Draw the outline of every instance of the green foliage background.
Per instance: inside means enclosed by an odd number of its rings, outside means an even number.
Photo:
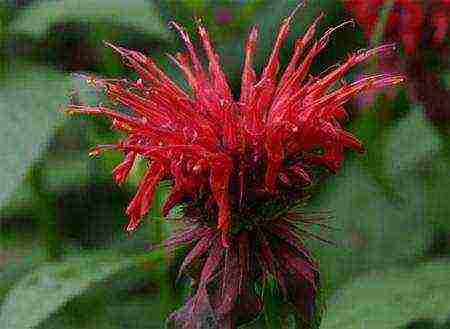
[[[161,219],[158,209],[169,187],[161,187],[153,212],[138,233],[128,236],[122,230],[126,220],[123,209],[136,187],[143,168],[137,168],[126,186],[119,188],[112,183],[111,170],[121,157],[112,153],[96,159],[88,159],[88,147],[113,141],[118,137],[109,131],[107,122],[101,119],[64,117],[58,110],[70,101],[96,104],[103,97],[86,87],[76,73],[110,76],[129,76],[117,57],[102,44],[103,40],[144,51],[160,62],[175,79],[180,80],[180,74],[169,65],[165,54],[183,47],[166,25],[173,18],[193,31],[193,17],[201,17],[210,30],[234,89],[238,90],[244,40],[251,25],[257,23],[262,27],[257,62],[262,67],[281,19],[296,5],[296,1],[201,1],[91,0],[29,1],[3,1],[0,5],[0,280],[0,329],[50,328],[163,328],[166,315],[181,304],[184,293],[182,286],[174,287],[173,257],[155,248],[173,229],[174,225]],[[450,201],[450,157],[448,136],[443,123],[437,126],[426,119],[421,104],[408,97],[405,89],[398,89],[394,101],[380,94],[372,105],[362,108],[353,104],[351,130],[364,141],[369,151],[363,156],[351,155],[343,170],[328,181],[305,207],[305,211],[329,210],[335,218],[330,236],[338,244],[334,248],[311,240],[310,247],[321,263],[327,307],[323,320],[324,328],[450,328],[450,284]],[[307,8],[300,10],[282,56],[287,61],[295,39],[320,11],[327,12],[321,29],[349,18],[339,1],[311,0]],[[316,62],[313,71],[320,72],[337,61],[342,61],[352,49],[368,47],[360,28],[343,30],[333,38],[328,49]],[[251,328],[278,328],[278,322],[263,316]],[[449,70],[441,70],[439,79],[449,82]],[[351,73],[351,78],[370,68],[363,66]]]

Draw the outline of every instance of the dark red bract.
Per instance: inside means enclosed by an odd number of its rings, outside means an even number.
[[[148,168],[126,212],[130,219],[127,230],[132,231],[149,211],[158,182],[169,179],[173,186],[164,206],[164,215],[181,202],[185,205],[185,229],[170,239],[165,245],[173,247],[183,244],[191,246],[179,271],[193,279],[193,294],[184,307],[171,316],[170,323],[177,328],[196,328],[199,322],[217,323],[210,328],[232,328],[255,317],[262,308],[261,295],[254,286],[274,278],[287,299],[308,322],[315,313],[315,298],[319,281],[318,267],[300,240],[309,233],[304,226],[318,220],[297,213],[292,209],[299,199],[307,195],[306,187],[317,182],[319,171],[337,172],[342,165],[346,148],[363,151],[361,143],[340,124],[348,117],[343,105],[361,91],[397,84],[403,81],[403,77],[386,74],[370,75],[352,83],[344,83],[342,79],[350,69],[372,56],[391,51],[394,46],[386,45],[349,55],[346,61],[338,67],[319,76],[312,76],[309,69],[317,55],[324,50],[332,34],[347,23],[329,29],[316,41],[315,32],[320,16],[296,42],[292,58],[284,70],[280,71],[279,52],[288,34],[293,14],[282,22],[273,50],[261,74],[257,75],[253,69],[253,61],[257,46],[258,27],[251,28],[245,49],[240,98],[234,97],[205,28],[198,21],[198,31],[208,63],[208,69],[204,68],[196,49],[184,29],[175,23],[170,23],[180,34],[188,51],[170,57],[183,73],[190,87],[190,93],[181,89],[148,57],[138,52],[109,44],[140,77],[137,81],[90,79],[94,86],[105,90],[111,100],[131,110],[133,114],[126,114],[103,107],[70,106],[69,113],[82,113],[110,117],[114,128],[124,133],[126,137],[116,145],[100,146],[92,152],[97,155],[105,148],[112,148],[125,153],[125,159],[112,173],[119,184],[124,182],[138,155],[148,160]]]
[[[204,328],[234,328],[238,325],[252,321],[262,311],[263,305],[261,289],[271,278],[276,281],[282,294],[297,312],[302,321],[308,323],[314,321],[317,309],[316,298],[320,283],[318,265],[304,245],[302,238],[311,234],[307,227],[312,224],[327,225],[322,223],[323,215],[315,216],[307,216],[293,212],[287,212],[269,219],[255,218],[254,225],[241,230],[230,238],[230,247],[222,248],[219,231],[194,222],[184,230],[166,240],[166,247],[171,248],[184,244],[191,246],[180,267],[179,274],[192,278],[194,292],[185,305],[169,317],[168,322],[174,328],[193,329],[203,327],[198,324],[210,323]]]

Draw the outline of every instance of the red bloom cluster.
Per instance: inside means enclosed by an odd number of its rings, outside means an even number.
[[[134,116],[112,111],[103,107],[72,106],[68,112],[107,116],[112,119],[114,128],[127,133],[128,137],[115,146],[99,146],[91,154],[97,154],[106,148],[114,148],[125,153],[125,159],[112,173],[119,184],[124,182],[138,155],[149,159],[149,168],[126,212],[131,220],[126,230],[133,231],[150,208],[157,185],[162,179],[174,179],[174,185],[164,207],[164,214],[187,197],[196,198],[207,191],[208,197],[205,204],[218,206],[218,227],[226,237],[230,229],[232,208],[241,208],[249,195],[261,193],[276,194],[279,184],[289,184],[293,181],[311,182],[312,178],[307,169],[307,164],[324,166],[336,173],[343,161],[345,147],[363,151],[362,144],[339,124],[347,115],[342,105],[361,91],[400,83],[403,77],[382,74],[370,76],[328,92],[331,87],[342,78],[350,68],[372,56],[393,49],[389,45],[353,54],[340,67],[321,77],[307,75],[313,60],[325,47],[336,28],[328,29],[322,38],[314,42],[301,62],[300,57],[313,38],[317,21],[308,29],[304,37],[298,39],[293,57],[280,78],[278,78],[280,48],[288,33],[291,16],[283,22],[270,58],[260,77],[256,76],[252,66],[258,32],[256,26],[252,29],[247,43],[240,99],[234,99],[205,28],[200,24],[198,29],[209,63],[209,71],[205,71],[188,34],[174,22],[188,49],[188,54],[180,53],[171,58],[184,74],[193,92],[193,97],[181,89],[149,58],[138,52],[111,45],[139,75],[140,79],[134,82],[95,79],[90,81],[97,87],[104,88],[111,99],[133,110]],[[253,175],[264,171],[263,180]],[[322,154],[314,153],[318,148],[322,149]],[[231,185],[236,185],[235,191],[230,191]]]
[[[187,52],[170,57],[183,73],[192,91],[188,93],[175,84],[151,59],[141,53],[109,44],[140,77],[137,81],[91,79],[92,85],[105,90],[110,99],[131,110],[133,115],[101,107],[71,106],[69,112],[105,116],[111,118],[114,128],[125,133],[126,137],[116,145],[100,146],[92,153],[97,154],[105,148],[113,148],[125,153],[125,159],[112,173],[119,184],[124,182],[138,155],[147,159],[149,167],[126,212],[130,219],[127,229],[133,231],[150,209],[157,184],[162,180],[172,180],[173,187],[164,207],[165,215],[177,204],[186,204],[187,229],[167,242],[168,246],[188,244],[192,247],[179,271],[193,278],[195,293],[182,310],[173,314],[172,321],[180,324],[179,328],[194,328],[200,317],[210,317],[221,323],[220,328],[229,328],[261,310],[261,303],[253,285],[273,276],[287,297],[307,319],[314,313],[314,301],[318,283],[318,268],[300,239],[307,233],[303,225],[314,222],[311,218],[295,214],[291,209],[307,186],[318,180],[315,174],[321,167],[334,173],[341,167],[347,147],[363,152],[362,144],[342,127],[341,122],[347,118],[343,105],[361,91],[401,83],[402,77],[385,74],[371,75],[349,84],[341,80],[348,70],[372,56],[390,51],[394,46],[387,45],[353,54],[339,67],[315,77],[309,71],[314,59],[326,46],[332,34],[347,23],[327,30],[321,38],[314,40],[319,17],[296,42],[293,55],[284,72],[280,72],[280,50],[288,34],[293,14],[283,21],[272,52],[260,76],[252,69],[258,34],[257,26],[252,28],[246,45],[240,96],[237,100],[232,93],[206,30],[199,21],[198,31],[209,65],[205,69],[193,44],[183,28],[173,22],[187,48]]]
[[[412,54],[423,41],[428,45],[437,45],[442,43],[448,34],[450,17],[450,0],[394,0],[392,9],[389,13],[384,31],[384,39],[392,41],[401,41],[407,54]],[[384,0],[343,0],[346,8],[353,12],[358,22],[362,27],[367,38],[370,39],[378,23],[380,13],[382,6],[388,2]]]

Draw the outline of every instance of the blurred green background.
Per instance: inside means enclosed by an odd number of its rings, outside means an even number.
[[[114,53],[103,45],[103,40],[148,53],[182,84],[179,73],[170,64],[165,54],[175,52],[183,46],[166,24],[173,19],[194,31],[193,17],[201,17],[211,34],[234,90],[238,93],[244,41],[252,23],[262,27],[256,66],[260,69],[269,53],[280,21],[295,7],[297,1],[226,1],[64,0],[59,1],[3,0],[0,4],[0,329],[45,328],[164,328],[164,318],[182,303],[185,290],[182,284],[174,286],[176,257],[156,248],[174,227],[159,216],[159,207],[169,187],[162,186],[149,219],[135,234],[128,235],[122,230],[127,221],[123,211],[134,192],[144,167],[138,166],[124,187],[115,186],[110,171],[121,159],[120,154],[110,153],[94,159],[88,157],[88,149],[98,144],[109,144],[117,139],[105,119],[63,116],[59,109],[69,102],[95,104],[104,97],[87,87],[79,74],[109,77],[132,76]],[[448,124],[445,119],[430,118],[427,111],[433,95],[420,95],[420,86],[412,93],[409,86],[362,96],[349,106],[352,117],[350,128],[367,146],[368,152],[360,157],[350,153],[343,171],[328,180],[305,207],[305,211],[330,210],[337,228],[327,234],[338,243],[335,247],[312,241],[308,244],[321,263],[328,307],[321,328],[450,328],[450,149]],[[306,8],[300,10],[287,43],[282,52],[283,64],[288,60],[295,40],[322,10],[326,13],[320,32],[351,17],[340,1],[311,0]],[[342,29],[331,41],[327,49],[314,63],[313,72],[318,73],[337,62],[342,62],[350,51],[369,47],[360,27]],[[450,68],[432,53],[426,53],[424,63],[427,73],[434,76],[448,96]],[[349,81],[378,67],[372,62],[351,71]],[[263,315],[251,328],[270,327]],[[440,106],[450,114],[449,98],[439,98],[445,102]]]

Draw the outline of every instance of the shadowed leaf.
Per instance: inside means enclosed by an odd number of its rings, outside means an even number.
[[[388,141],[385,150],[385,164],[388,175],[396,176],[405,170],[413,168],[422,157],[440,149],[441,143],[437,132],[426,118],[421,108],[414,108],[408,116],[399,122],[396,127],[393,127],[388,134]]]
[[[321,328],[325,329],[342,328],[389,329],[405,325],[415,319],[434,318],[441,315],[445,318],[450,312],[450,302],[448,297],[450,293],[450,267],[447,261],[433,262],[407,269],[394,269],[383,272],[374,272],[358,279],[343,288],[332,305],[330,305],[324,317]]]
[[[369,177],[357,163],[353,162],[347,164],[339,175],[330,179],[322,194],[315,198],[308,209],[321,209],[330,211],[336,222],[334,226],[340,228],[329,233],[329,238],[336,242],[336,246],[327,245],[318,241],[311,240],[306,242],[319,262],[326,290],[335,288],[353,276],[368,270],[376,269],[395,264],[401,261],[409,261],[423,255],[430,241],[431,229],[427,219],[424,215],[421,207],[410,203],[393,203],[371,177]]]
[[[163,257],[161,252],[157,251],[143,256],[126,257],[111,253],[85,254],[81,256],[71,257],[60,263],[51,263],[44,265],[27,275],[16,284],[8,294],[0,308],[0,323],[10,329],[17,329],[34,328],[71,300],[87,291],[95,285],[122,271],[129,269],[142,261],[159,262]]]
[[[166,37],[168,33],[162,23],[156,8],[152,3],[142,0],[64,0],[62,1],[42,1],[36,2],[20,12],[20,16],[14,21],[11,27],[12,32],[29,33],[35,36],[42,36],[51,26],[61,22],[77,22],[89,24],[103,22],[110,24],[130,27],[149,35],[156,35],[162,37]]]
[[[64,116],[58,112],[58,108],[68,100],[68,92],[73,86],[71,78],[52,70],[41,67],[21,65],[9,66],[8,74],[0,82],[0,136],[1,140],[0,183],[2,187],[0,194],[0,206],[21,180],[31,162],[38,157],[45,148],[55,130],[62,122]]]

